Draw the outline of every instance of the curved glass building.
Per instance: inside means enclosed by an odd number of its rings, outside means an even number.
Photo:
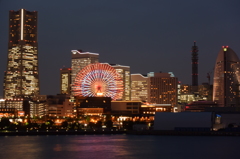
[[[240,80],[239,73],[240,64],[239,63],[239,59],[235,52],[230,48],[227,46],[223,46],[218,55],[216,60],[214,72],[213,91],[213,101],[218,103],[219,108],[220,107],[234,107],[239,106],[239,84]]]

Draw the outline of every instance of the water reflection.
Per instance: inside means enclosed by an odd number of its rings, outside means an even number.
[[[56,144],[54,148],[52,149],[55,151],[62,151],[62,146],[60,144]]]
[[[13,159],[17,158],[32,159],[50,159],[83,158],[96,158],[100,159],[117,158],[126,158],[128,159],[135,158],[139,159],[144,158],[182,158],[186,159],[219,158],[239,158],[238,153],[238,149],[240,141],[240,137],[227,137],[181,136],[145,136],[123,135],[84,135],[74,136],[68,135],[70,136],[22,136],[14,137],[16,136],[0,137],[0,158]]]

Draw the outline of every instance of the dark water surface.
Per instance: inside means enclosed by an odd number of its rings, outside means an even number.
[[[138,159],[156,158],[163,159],[217,159],[240,159],[240,137],[198,136],[147,136],[125,135],[84,135],[72,136],[67,136],[0,136],[0,159],[73,159],[77,158],[86,159],[107,159],[111,158]]]

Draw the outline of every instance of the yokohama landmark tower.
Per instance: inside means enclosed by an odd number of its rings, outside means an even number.
[[[38,53],[37,30],[37,11],[31,12],[24,10],[26,9],[21,9],[18,11],[9,11],[9,36],[8,47],[7,70],[5,71],[4,84],[4,98],[8,99],[15,98],[23,98],[28,97],[30,98],[34,96],[39,94],[39,83],[38,60]]]

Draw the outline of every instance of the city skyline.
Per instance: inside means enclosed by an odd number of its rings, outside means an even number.
[[[223,45],[229,45],[236,53],[239,57],[240,46],[238,45],[240,32],[239,29],[240,23],[237,18],[239,11],[237,8],[239,2],[233,1],[230,4],[225,1],[216,3],[207,1],[199,2],[198,5],[191,1],[183,3],[177,2],[179,6],[171,2],[165,2],[151,1],[152,3],[143,1],[121,2],[99,1],[84,2],[72,1],[75,5],[69,3],[66,4],[60,1],[56,6],[52,1],[46,7],[43,2],[39,3],[26,0],[25,2],[9,1],[0,1],[0,36],[0,49],[1,55],[0,80],[3,84],[3,73],[6,69],[8,34],[8,17],[9,10],[18,10],[22,8],[31,11],[37,10],[39,14],[38,27],[40,83],[41,94],[56,94],[60,92],[59,87],[59,79],[60,75],[59,70],[64,64],[67,68],[71,66],[71,50],[80,49],[84,51],[95,52],[99,53],[99,62],[113,63],[130,66],[131,68],[131,73],[137,73],[146,74],[149,72],[173,72],[177,78],[185,84],[191,84],[191,48],[194,40],[199,48],[199,84],[209,81],[206,76],[208,72],[212,72],[211,77],[211,83],[213,78],[213,68],[219,51]],[[78,5],[84,6],[80,10]],[[225,12],[222,12],[223,7]]]

